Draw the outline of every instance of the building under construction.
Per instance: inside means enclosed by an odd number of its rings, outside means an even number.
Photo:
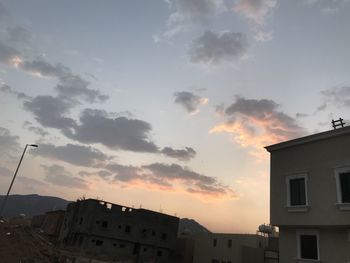
[[[134,262],[170,262],[172,256],[176,246],[177,234],[179,218],[164,214],[144,209],[136,209],[106,202],[94,199],[87,199],[85,200],[79,200],[68,205],[59,237],[59,241],[61,246],[79,251],[84,254],[91,255],[105,255],[115,260],[131,260]]]

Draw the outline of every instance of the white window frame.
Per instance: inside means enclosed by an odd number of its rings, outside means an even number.
[[[342,167],[336,167],[334,170],[334,174],[336,182],[337,198],[337,202],[336,204],[340,210],[345,211],[349,211],[350,209],[350,203],[343,203],[342,200],[342,196],[340,178],[340,174],[349,172],[350,174],[350,166],[344,166]]]
[[[321,262],[320,259],[320,245],[319,238],[320,234],[319,230],[315,229],[300,229],[296,231],[297,245],[297,262],[301,262],[299,263],[306,262]],[[301,235],[312,235],[316,236],[317,242],[317,257],[319,257],[315,260],[316,259],[309,259],[301,258],[301,241],[300,239]]]
[[[286,176],[286,185],[287,189],[286,193],[287,195],[287,199],[286,197],[287,202],[286,206],[288,211],[291,212],[306,212],[309,210],[308,191],[308,174],[306,173],[297,173],[299,174],[295,174]],[[302,178],[304,179],[305,187],[305,205],[291,205],[291,200],[290,185],[290,181],[294,179],[299,179]]]

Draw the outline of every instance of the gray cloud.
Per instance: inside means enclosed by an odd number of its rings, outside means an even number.
[[[188,169],[176,164],[171,164],[155,163],[142,167],[151,172],[151,176],[165,182],[169,184],[174,181],[179,181],[183,183],[185,190],[191,193],[198,193],[203,195],[220,196],[228,196],[233,197],[237,195],[228,187],[223,185],[217,181],[217,179],[194,172]]]
[[[23,128],[25,128],[30,131],[33,132],[38,135],[42,137],[44,137],[50,134],[45,130],[43,128],[34,126],[31,122],[27,121],[26,120],[23,124]]]
[[[321,94],[323,95],[324,101],[318,108],[317,111],[322,111],[326,109],[329,105],[333,105],[339,107],[350,107],[350,86],[344,86],[342,87],[337,87],[322,91]]]
[[[264,23],[265,18],[275,7],[277,3],[277,0],[240,0],[238,1],[237,1],[234,8],[236,12],[240,13],[249,19],[253,20],[255,23],[260,24],[260,25]]]
[[[218,33],[210,31],[206,31],[204,34],[193,40],[189,48],[188,53],[191,62],[195,63],[212,64],[217,64],[224,61],[236,61],[240,59],[247,53],[248,47],[248,41],[246,36],[242,33],[228,32],[224,32]]]
[[[28,111],[34,114],[36,120],[42,125],[46,127],[56,128],[64,130],[74,127],[76,124],[74,120],[70,118],[65,116],[74,105],[70,102],[69,102],[57,97],[47,96],[38,96],[30,100],[24,102],[24,108]]]
[[[179,160],[184,161],[188,161],[196,156],[196,152],[193,148],[189,147],[185,147],[185,149],[174,149],[170,147],[164,147],[161,151],[161,153],[169,157],[178,159]]]
[[[147,185],[153,185],[165,190],[172,188],[179,187],[190,193],[222,198],[228,197],[229,198],[237,197],[236,193],[229,188],[229,187],[222,184],[215,178],[203,175],[193,171],[188,168],[175,164],[154,163],[142,166],[127,166],[114,163],[110,163],[105,168],[113,174],[113,181],[117,182],[126,183],[130,185],[134,183],[143,183]]]
[[[106,161],[111,158],[108,157],[100,151],[94,148],[85,146],[70,144],[63,146],[56,146],[52,144],[47,144],[41,143],[39,148],[34,150],[30,150],[30,153],[35,156],[40,156],[45,158],[49,158],[66,162],[75,165],[91,167],[95,167],[100,166]]]
[[[9,86],[5,84],[0,87],[0,91],[6,93],[13,95],[17,97],[17,99],[31,99],[31,97],[30,97],[26,94],[22,92],[19,92],[13,89]]]
[[[45,180],[55,185],[67,187],[72,188],[87,189],[88,185],[86,181],[80,178],[76,177],[73,176],[70,172],[66,171],[64,167],[59,165],[50,165],[52,166],[41,165],[44,170],[45,174]]]
[[[74,127],[74,132],[65,132],[66,136],[80,142],[89,143],[100,143],[110,148],[126,150],[138,152],[151,152],[155,153],[158,152],[158,148],[150,139],[149,134],[152,128],[150,124],[144,121],[136,119],[131,119],[124,117],[110,118],[107,112],[100,110],[85,109],[80,118],[80,122],[81,124]]]
[[[172,5],[170,6],[174,11],[170,16],[168,23],[177,23],[185,21],[191,21],[195,22],[206,23],[210,20],[212,16],[227,10],[224,0],[171,0],[168,2]]]
[[[69,68],[61,64],[53,65],[43,60],[34,60],[32,61],[25,61],[20,64],[20,67],[24,70],[29,72],[33,74],[45,77],[53,77],[57,78],[59,82],[55,88],[58,93],[60,97],[64,97],[66,99],[82,99],[90,103],[101,101],[105,101],[110,97],[102,94],[97,90],[89,88],[90,83],[79,75],[73,74]]]
[[[25,43],[29,43],[31,38],[31,35],[28,30],[20,26],[14,26],[16,27],[11,27],[7,28],[8,36],[9,34],[9,39],[10,41],[15,43],[18,42],[23,44]]]
[[[14,48],[7,45],[1,42],[0,43],[0,62],[9,65],[13,65],[13,59],[18,56],[20,56],[20,52],[15,49]]]
[[[18,151],[19,147],[18,139],[20,137],[11,135],[10,131],[8,129],[1,127],[0,128],[0,156],[5,155],[3,156],[8,156],[12,153]]]
[[[175,99],[175,103],[176,103],[184,107],[188,113],[192,113],[196,112],[199,105],[206,104],[208,100],[207,98],[204,98],[196,95],[190,92],[186,91],[183,91],[179,92],[175,92],[174,95]]]
[[[306,130],[298,125],[296,119],[280,111],[279,110],[279,105],[271,100],[263,99],[259,100],[253,99],[246,99],[242,97],[236,97],[236,101],[224,110],[225,116],[229,118],[225,123],[218,125],[211,130],[212,133],[219,132],[227,132],[233,135],[236,142],[237,142],[243,146],[254,146],[261,150],[262,150],[263,146],[302,136],[306,134]]]

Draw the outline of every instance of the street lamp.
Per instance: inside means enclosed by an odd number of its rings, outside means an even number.
[[[4,209],[9,195],[13,184],[15,179],[20,166],[26,151],[28,146],[37,148],[39,146],[35,144],[26,144],[26,145],[23,152],[17,167],[13,177],[10,185],[6,195],[2,203],[0,211],[0,217],[1,219],[2,215]]]

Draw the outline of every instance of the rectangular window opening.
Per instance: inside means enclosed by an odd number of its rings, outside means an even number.
[[[291,179],[289,180],[290,194],[290,205],[293,206],[297,206],[306,205],[306,195],[305,182],[305,178],[294,178],[296,179]]]
[[[315,235],[300,235],[300,257],[303,259],[308,259],[317,260],[319,259],[318,252],[318,245],[317,236]]]
[[[341,193],[341,199],[342,203],[350,203],[350,174],[349,172],[347,173],[343,173],[339,174],[340,185]]]

